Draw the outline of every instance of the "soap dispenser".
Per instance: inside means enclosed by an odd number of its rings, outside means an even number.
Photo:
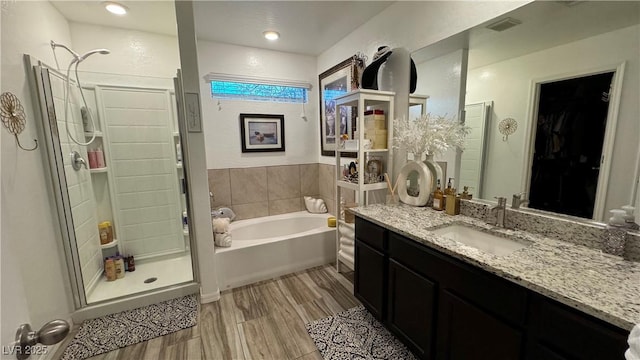
[[[630,205],[626,205],[621,207],[621,209],[625,211],[624,217],[626,225],[629,230],[636,230],[640,229],[640,227],[635,221],[635,217],[634,213],[635,207]]]
[[[609,212],[613,215],[609,220],[609,222],[606,226],[605,236],[603,250],[606,253],[618,256],[623,256],[627,232],[627,226],[624,217],[626,213],[624,210],[614,209]]]

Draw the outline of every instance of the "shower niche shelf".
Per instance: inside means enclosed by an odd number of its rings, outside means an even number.
[[[103,137],[103,133],[100,131],[96,131],[95,133],[95,137],[98,138],[99,138]],[[85,138],[89,138],[93,137],[93,133],[91,132],[85,132],[84,134]]]
[[[106,244],[102,244],[100,245],[101,249],[109,249],[117,246],[118,245],[118,241],[119,240],[115,239],[111,242]]]
[[[107,173],[108,169],[107,167],[102,167],[104,168],[95,168],[89,169],[91,174]]]

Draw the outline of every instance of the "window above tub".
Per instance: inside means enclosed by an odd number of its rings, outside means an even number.
[[[263,78],[212,73],[205,76],[205,80],[210,83],[211,92],[212,98],[223,99],[276,102],[295,103],[304,103],[308,102],[308,90],[312,87],[309,82]]]

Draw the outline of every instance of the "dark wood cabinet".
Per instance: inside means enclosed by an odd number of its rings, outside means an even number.
[[[369,246],[356,238],[355,247],[354,294],[374,317],[380,321],[384,321],[384,316],[386,281],[386,262],[385,255]]]
[[[469,264],[356,217],[355,273],[354,286],[355,295],[376,318],[380,321],[419,358],[455,360],[477,359],[506,360],[524,359],[531,360],[623,360],[628,332]]]
[[[438,314],[437,341],[437,354],[436,359],[443,360],[468,360],[473,359],[512,360],[519,359],[523,341],[522,332],[504,323],[480,308],[448,291],[441,291]]]
[[[437,290],[436,284],[414,272],[394,260],[390,260],[389,265],[387,326],[395,335],[403,340],[414,354],[420,358],[427,359],[432,357],[435,323],[436,318],[435,313]]]
[[[540,358],[537,354],[543,351],[551,352],[559,359],[583,359],[588,360],[611,359],[624,359],[624,353],[628,347],[627,340],[628,332],[566,306],[539,295],[534,295],[530,304],[528,326],[530,333],[530,345],[528,349],[528,359],[535,359]]]

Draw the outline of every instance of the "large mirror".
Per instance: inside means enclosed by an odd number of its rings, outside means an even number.
[[[412,54],[418,69],[419,92],[429,95],[426,111],[451,114],[464,108],[466,124],[472,128],[465,151],[456,159],[453,155],[444,156],[450,168],[456,168],[456,185],[471,187],[475,198],[487,199],[521,193],[529,202],[529,208],[602,221],[608,217],[608,210],[635,202],[640,130],[639,114],[640,2],[553,1],[532,3]]]

